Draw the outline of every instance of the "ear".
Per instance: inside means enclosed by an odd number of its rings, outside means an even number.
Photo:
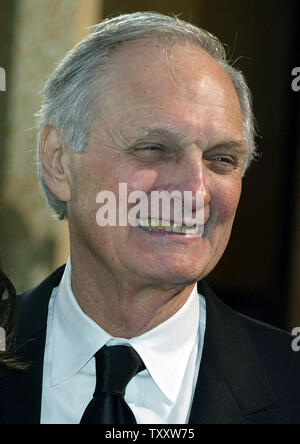
[[[39,150],[40,158],[44,181],[52,193],[60,200],[64,202],[70,201],[71,197],[71,191],[69,177],[69,162],[70,150],[63,143],[56,129],[49,125],[45,125],[41,131],[39,141]]]

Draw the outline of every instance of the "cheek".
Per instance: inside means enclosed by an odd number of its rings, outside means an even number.
[[[143,191],[147,194],[150,192],[153,187],[153,184],[156,182],[158,175],[156,171],[149,169],[150,170],[145,169],[137,171],[131,172],[131,174],[128,178],[127,182],[128,184],[128,191]]]
[[[82,221],[88,228],[96,224],[96,216],[99,205],[96,199],[99,192],[102,191],[102,172],[96,162],[93,163],[88,157],[82,157],[81,161],[73,171],[72,190],[71,192],[72,198],[70,205],[71,216],[78,221]],[[88,156],[85,153],[84,156]]]
[[[214,214],[218,217],[219,221],[224,223],[233,221],[236,212],[240,197],[241,193],[241,179],[228,186],[220,186],[215,190],[214,197],[212,200],[212,210]]]

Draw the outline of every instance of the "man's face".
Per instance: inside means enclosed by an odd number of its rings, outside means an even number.
[[[113,276],[143,285],[162,284],[185,284],[201,279],[212,270],[222,255],[228,242],[241,191],[241,173],[245,157],[240,106],[233,86],[228,76],[210,56],[196,46],[174,45],[168,54],[163,47],[154,41],[139,41],[125,44],[115,51],[110,60],[106,72],[108,87],[103,101],[100,105],[101,112],[92,129],[86,154],[74,154],[72,162],[71,201],[67,204],[71,235],[71,245],[80,245],[81,254],[94,260]],[[126,183],[128,194],[135,190],[144,191],[149,198],[152,191],[191,191],[194,197],[200,189],[204,195],[204,231],[202,236],[197,236],[150,231],[139,226],[111,227],[98,227],[95,216],[100,205],[96,203],[96,195],[103,190],[111,190],[119,201],[119,183]]]

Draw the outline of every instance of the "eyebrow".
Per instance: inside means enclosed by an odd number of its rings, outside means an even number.
[[[211,150],[220,148],[224,148],[228,150],[233,150],[239,153],[244,153],[245,151],[245,144],[243,140],[225,140],[209,148]]]
[[[153,126],[145,127],[141,128],[141,137],[147,137],[152,138],[150,137],[159,138],[172,139],[179,144],[186,140],[187,140],[186,136],[183,136],[182,132],[170,125],[163,126],[165,127]]]
[[[151,126],[149,127],[143,127],[140,134],[141,138],[145,137],[148,138],[155,137],[153,138],[173,139],[178,145],[192,143],[190,139],[182,134],[183,133],[172,126],[166,126],[162,127],[156,126]],[[227,150],[233,150],[239,153],[245,153],[245,144],[243,140],[231,140],[225,139],[212,146],[207,147],[210,150],[224,148]]]

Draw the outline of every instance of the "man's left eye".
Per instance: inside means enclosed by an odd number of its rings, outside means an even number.
[[[218,156],[212,159],[213,160],[226,163],[229,164],[233,164],[235,163],[233,159],[225,156]]]
[[[221,156],[215,156],[210,158],[209,160],[211,167],[211,169],[221,173],[224,172],[232,171],[236,166],[236,160],[233,158],[229,156],[223,156],[219,155]]]

